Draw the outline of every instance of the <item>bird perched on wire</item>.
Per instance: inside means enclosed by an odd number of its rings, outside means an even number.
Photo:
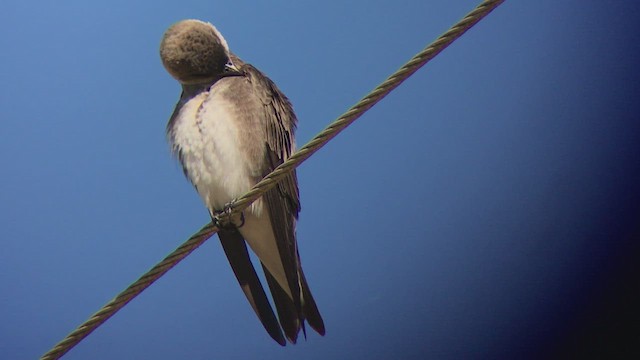
[[[182,86],[182,95],[167,125],[167,134],[173,152],[179,160],[186,175],[202,198],[212,217],[225,209],[225,205],[241,195],[290,156],[295,148],[294,133],[297,121],[289,100],[268,77],[230,52],[226,40],[212,24],[196,20],[185,20],[172,25],[165,33],[161,43],[160,54],[164,67]],[[219,225],[218,235],[224,251],[246,297],[270,336],[281,345],[287,344],[281,330],[290,342],[295,343],[301,328],[305,334],[305,321],[322,336],[325,332],[324,324],[302,270],[296,239],[295,228],[300,206],[295,169],[277,185],[251,205],[238,217]],[[278,322],[249,256],[245,241],[259,258],[278,314]]]

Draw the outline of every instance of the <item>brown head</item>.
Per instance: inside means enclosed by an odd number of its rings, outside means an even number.
[[[232,68],[228,46],[225,39],[212,24],[196,20],[183,20],[171,26],[164,34],[160,47],[160,55],[164,66],[171,76],[184,85],[207,83],[221,76],[227,69]]]

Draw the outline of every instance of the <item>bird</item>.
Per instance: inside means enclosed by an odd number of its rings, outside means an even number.
[[[261,179],[290,157],[295,149],[295,132],[297,120],[290,101],[266,75],[231,52],[226,40],[213,24],[199,20],[190,19],[180,21],[170,26],[163,35],[160,46],[160,57],[167,72],[181,84],[182,93],[165,129],[172,152],[181,164],[184,173],[199,194],[214,221],[216,215],[227,210],[226,205],[247,191]],[[218,225],[218,236],[224,252],[244,294],[267,332],[278,344],[285,346],[288,341],[295,345],[301,328],[306,339],[305,322],[320,335],[325,335],[325,326],[302,269],[295,231],[300,205],[297,177],[294,170],[236,217]],[[277,319],[250,258],[247,243],[259,260],[278,315]]]

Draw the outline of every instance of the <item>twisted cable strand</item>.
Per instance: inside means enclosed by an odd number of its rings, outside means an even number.
[[[427,47],[417,54],[398,70],[390,76],[381,84],[327,127],[259,182],[247,193],[227,205],[228,213],[236,214],[254,202],[293,169],[297,167],[358,118],[443,50],[503,2],[505,0],[489,0],[483,2],[456,24]]]
[[[371,92],[302,147],[288,159],[261,180],[249,191],[242,196],[227,205],[227,211],[215,216],[218,221],[242,211],[271,188],[288,173],[297,167],[398,86],[503,2],[505,0],[485,0],[451,28],[423,50],[416,55]],[[40,360],[49,360],[58,359],[66,353],[148,287],[219,230],[213,223],[209,223],[141,277],[113,299],[44,355]]]
[[[164,259],[105,305],[98,311],[45,354],[40,359],[58,359],[71,349],[133,299],[153,283],[161,277],[174,266],[202,244],[218,230],[213,224],[209,223],[192,236]]]

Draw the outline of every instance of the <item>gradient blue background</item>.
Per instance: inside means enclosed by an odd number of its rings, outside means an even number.
[[[298,233],[304,268],[328,328],[324,339],[313,332],[296,346],[279,347],[267,336],[242,294],[214,237],[71,351],[64,359],[321,359],[518,358],[613,351],[631,351],[640,332],[623,332],[623,325],[639,317],[629,285],[637,283],[638,223],[640,219],[640,56],[640,4],[636,1],[546,1],[508,1],[298,169],[303,205]],[[209,220],[206,210],[168,151],[163,131],[181,90],[161,66],[157,50],[164,30],[179,19],[197,18],[213,22],[225,36],[233,51],[268,74],[291,99],[299,116],[298,145],[305,142],[480,2],[475,0],[319,2],[181,1],[70,1],[6,2],[0,14],[0,231],[0,359],[32,359],[41,355]]]

